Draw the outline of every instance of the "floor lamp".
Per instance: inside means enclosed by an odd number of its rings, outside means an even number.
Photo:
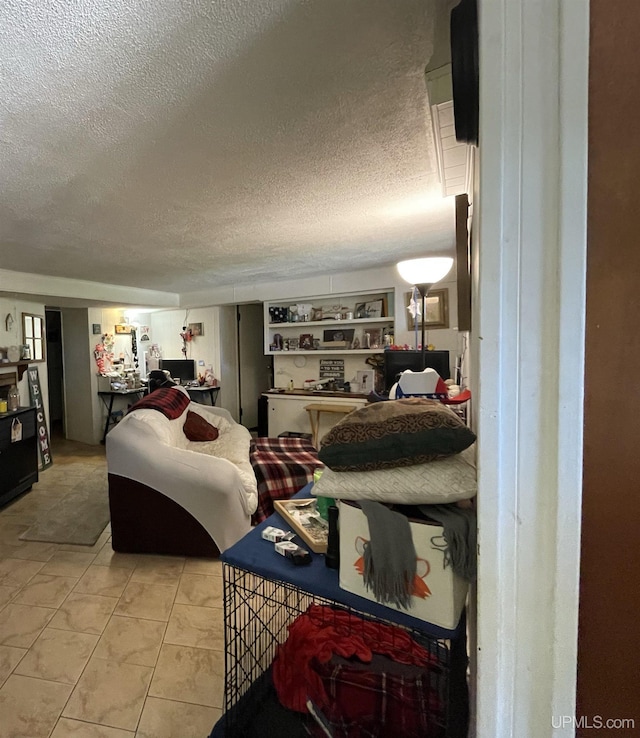
[[[426,257],[402,261],[397,264],[397,269],[402,279],[416,287],[422,299],[421,318],[421,365],[423,371],[426,366],[425,327],[426,319],[426,297],[433,285],[443,279],[449,272],[453,264],[453,257]]]

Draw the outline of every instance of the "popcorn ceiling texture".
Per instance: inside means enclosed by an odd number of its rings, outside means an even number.
[[[429,250],[450,253],[453,246],[453,206],[440,195],[423,72],[433,50],[433,0],[112,0],[5,0],[0,6],[0,245],[2,269],[178,292],[386,264]],[[432,197],[428,210],[419,201]]]

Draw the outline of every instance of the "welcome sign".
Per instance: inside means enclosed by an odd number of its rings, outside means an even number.
[[[52,465],[52,460],[45,414],[42,399],[38,369],[37,367],[28,368],[28,380],[31,402],[36,408],[36,418],[38,445],[42,471]]]

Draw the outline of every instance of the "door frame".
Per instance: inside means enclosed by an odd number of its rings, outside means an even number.
[[[575,705],[582,479],[582,435],[584,376],[587,179],[587,116],[589,37],[588,0],[479,0],[480,48],[480,113],[479,194],[474,194],[474,226],[481,257],[474,256],[474,325],[472,338],[479,368],[474,394],[478,422],[479,534],[476,705],[476,735],[482,738],[538,738],[573,735],[574,725],[555,728],[560,716],[575,716]]]

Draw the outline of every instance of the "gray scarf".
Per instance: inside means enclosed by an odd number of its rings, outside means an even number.
[[[408,518],[401,514],[390,510],[380,503],[363,499],[359,503],[368,520],[370,540],[364,547],[364,586],[372,590],[376,600],[383,604],[389,604],[408,609],[411,605],[411,594],[416,571],[416,554]]]
[[[434,536],[431,540],[432,546],[444,551],[444,567],[450,566],[457,575],[469,581],[475,581],[476,577],[477,525],[476,511],[470,508],[460,508],[455,505],[420,505],[419,509],[423,514],[441,524],[443,528],[441,536]]]

